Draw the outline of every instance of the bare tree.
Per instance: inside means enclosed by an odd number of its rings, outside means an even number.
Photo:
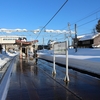
[[[100,20],[98,20],[98,25],[97,23],[96,28],[97,32],[100,32]]]

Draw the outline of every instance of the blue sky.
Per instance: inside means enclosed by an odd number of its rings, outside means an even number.
[[[41,29],[51,18],[57,11],[62,5],[66,0],[0,0],[0,28],[12,29],[16,29],[17,28],[30,30]],[[54,18],[46,27],[46,29],[61,30],[68,30],[68,22],[71,24],[70,29],[74,31],[74,25],[77,24],[77,34],[79,35],[84,34],[91,33],[93,29],[96,25],[99,18],[100,20],[100,0],[68,0],[68,2],[66,4]],[[60,37],[62,42],[64,39],[64,35],[59,35],[52,33],[47,33],[41,32],[37,39],[38,39],[40,44],[42,44],[44,37],[44,41],[46,44],[48,40],[51,39],[56,40],[60,40]],[[38,34],[34,34],[31,32],[25,32],[23,33],[10,33],[12,34],[4,33],[0,33],[2,35],[23,35],[27,36],[28,40],[32,40],[36,39],[37,35]],[[84,17],[86,19],[83,20],[80,19],[83,19]],[[92,23],[87,23],[90,22]],[[91,16],[89,16],[90,14]],[[88,16],[90,17],[86,17]],[[95,13],[96,12],[98,13]],[[82,25],[84,26],[81,26]]]

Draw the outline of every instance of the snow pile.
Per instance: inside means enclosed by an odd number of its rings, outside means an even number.
[[[7,52],[5,54],[5,51],[2,51],[2,54],[0,54],[0,68],[1,68],[9,61],[15,56],[19,53],[12,53],[14,54]]]
[[[83,49],[78,49],[76,53],[74,49],[70,49],[69,52],[69,58],[78,59],[83,60],[87,60],[95,62],[100,62],[100,49],[89,49],[87,48]]]
[[[75,52],[75,49],[69,49],[68,52],[68,65],[75,68],[83,70],[90,72],[95,73],[100,75],[100,48],[92,49],[87,48],[81,49],[78,48],[77,52]],[[41,49],[41,54],[40,51],[38,53],[40,58],[42,58],[48,60],[53,61],[53,51],[49,51],[51,50],[47,51],[48,50],[43,51]],[[64,55],[55,55],[56,59],[55,57],[55,62],[58,63],[65,65],[66,63],[66,56]]]
[[[76,49],[69,49],[68,52],[68,58],[70,58],[82,60],[87,60],[91,61],[100,62],[100,48],[96,49],[98,48],[94,49],[90,49],[88,48],[80,49],[78,48],[76,53],[75,50]],[[48,50],[44,49],[46,50],[39,50],[38,53],[40,55],[44,55],[53,56],[54,51],[52,50]],[[58,57],[64,57],[65,59],[65,55],[56,55],[56,57],[60,56]]]
[[[49,50],[45,49],[43,50],[39,50],[38,53],[42,53],[49,54],[53,54],[55,52],[53,50]]]

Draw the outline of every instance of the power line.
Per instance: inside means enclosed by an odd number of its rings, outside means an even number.
[[[85,25],[94,21],[98,19],[96,18],[94,19],[92,19],[92,20],[82,24],[76,27],[78,28]],[[74,29],[73,27],[71,30]]]
[[[100,12],[100,10],[99,10],[97,11],[96,11],[91,14],[90,14],[83,18],[78,20],[78,21],[75,22],[70,25],[72,25],[77,23],[93,15],[99,12]],[[67,27],[62,28],[65,29]],[[99,8],[100,8],[100,7],[99,6]]]
[[[89,29],[85,30],[83,32],[83,30],[79,32],[81,33],[92,30],[93,29]]]
[[[44,26],[40,31],[37,37],[36,36],[36,40],[40,34],[41,33],[44,28],[45,30],[45,28],[53,19],[59,12],[65,5],[68,1],[69,0],[66,0],[64,3],[59,9],[53,16]]]
[[[78,26],[76,27],[78,28],[85,25],[94,21],[98,19],[94,19],[90,21],[89,21]],[[62,34],[60,33],[55,36],[53,37],[56,37]],[[74,29],[74,28],[73,27],[73,29]],[[72,29],[71,28],[71,30],[72,30]]]
[[[75,22],[76,24],[77,23],[93,15],[99,12],[100,12],[100,10],[99,10],[95,12],[79,20]],[[74,23],[70,24],[73,25]]]
[[[75,22],[76,23],[77,23],[93,15],[99,12],[100,12],[100,10],[99,10],[95,12],[94,12],[91,14],[90,14],[83,18]],[[51,21],[56,15],[59,11],[60,9],[56,12],[56,13],[48,22],[41,30],[37,37],[39,36],[43,29],[45,29],[45,28]],[[96,19],[94,19],[85,23],[82,24],[76,27],[80,27],[94,21],[98,19],[97,17]],[[61,35],[61,33],[58,34],[52,37],[55,37]],[[67,1],[63,4],[64,6]],[[71,25],[73,25],[72,23]],[[62,8],[62,7],[61,6],[61,8]],[[74,28],[73,27],[73,29],[74,29]]]
[[[94,19],[92,20],[87,22],[78,26],[79,27],[80,27],[87,24],[92,22],[98,19]]]

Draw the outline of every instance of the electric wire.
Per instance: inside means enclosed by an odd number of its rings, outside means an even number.
[[[78,26],[77,25],[78,28],[82,26],[92,22],[98,19],[94,19],[90,21],[89,21]]]
[[[73,24],[69,24],[72,26],[72,25],[84,20],[85,19],[99,12],[100,12],[100,10],[96,11],[90,14],[85,17],[82,18],[77,21],[72,23]],[[66,28],[66,26],[63,28],[61,29],[64,29]],[[100,8],[100,7],[98,8],[99,10]],[[97,19],[99,19],[98,17]]]
[[[85,25],[94,21],[98,19],[96,18],[92,20],[82,24],[76,27],[78,28]],[[61,32],[59,35],[58,33],[55,37],[59,36],[60,34],[61,36]],[[73,30],[75,28],[70,29]]]
[[[65,4],[66,4],[67,0],[63,5],[57,12],[48,22],[48,23],[41,29],[40,34],[41,32],[50,22],[56,15],[60,10]],[[93,15],[99,12],[100,12],[100,10],[99,10],[95,12],[94,12],[91,14],[90,14],[87,16],[75,22],[76,23],[77,23]],[[94,19],[85,23],[82,24],[76,27],[78,28],[92,22],[98,19],[97,17],[96,19]],[[62,35],[62,33],[56,33],[58,34],[53,37],[56,37],[60,35]],[[71,24],[71,25],[72,26],[74,23]],[[37,38],[39,36],[38,34]],[[74,29],[74,28],[73,27],[73,29]]]
[[[66,0],[64,3],[53,16],[44,26],[40,31],[36,38],[37,39],[41,33],[44,28],[45,30],[45,28],[54,18],[60,11],[65,5],[68,1],[69,0]]]
[[[79,20],[71,24],[72,25],[75,23],[77,23],[93,15],[99,12],[100,12],[100,10],[99,10],[95,12]]]

